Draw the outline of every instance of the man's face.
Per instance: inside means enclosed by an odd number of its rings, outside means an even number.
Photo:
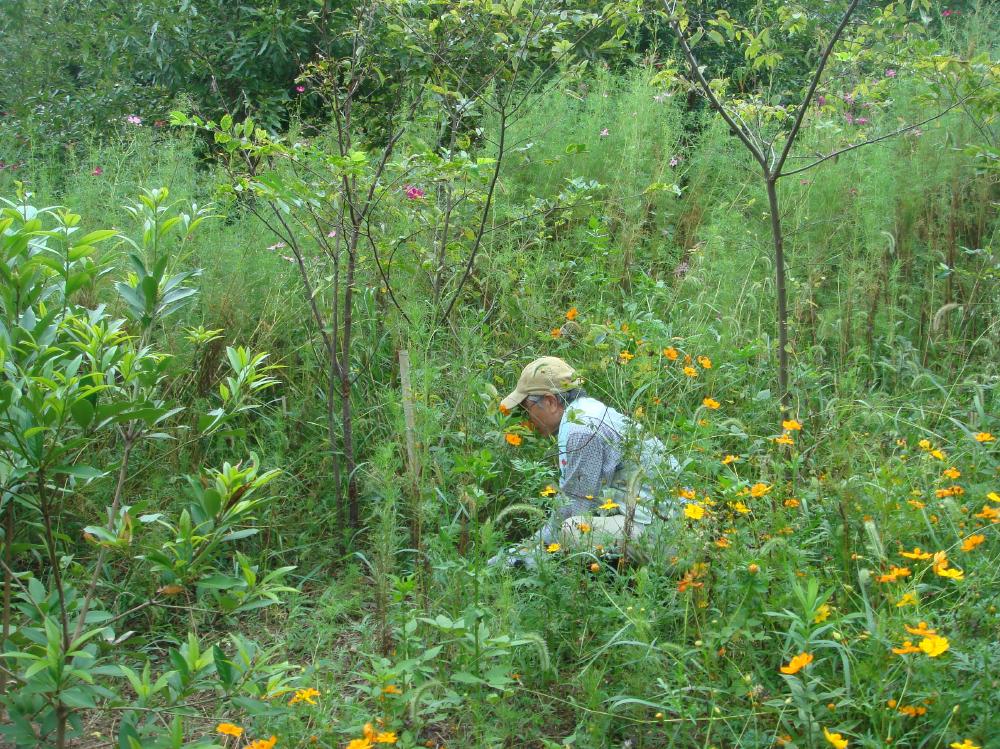
[[[547,394],[538,399],[534,396],[530,396],[523,401],[522,405],[527,413],[530,420],[537,430],[545,437],[554,435],[558,430],[563,413],[564,407],[556,397],[551,394]]]

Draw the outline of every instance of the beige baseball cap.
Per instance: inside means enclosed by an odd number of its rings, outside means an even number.
[[[582,379],[576,377],[574,369],[563,360],[557,357],[547,356],[536,359],[523,369],[515,389],[500,404],[503,409],[512,410],[517,406],[529,395],[549,394],[566,391],[578,387],[582,384]]]

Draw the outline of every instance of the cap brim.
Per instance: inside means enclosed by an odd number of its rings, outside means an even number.
[[[501,408],[510,411],[521,404],[521,403],[528,394],[516,389],[512,393],[502,400],[500,404]]]

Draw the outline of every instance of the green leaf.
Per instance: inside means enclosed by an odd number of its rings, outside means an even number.
[[[95,409],[93,404],[87,399],[82,399],[73,403],[70,407],[71,414],[74,420],[81,428],[85,429],[92,423],[95,413]]]

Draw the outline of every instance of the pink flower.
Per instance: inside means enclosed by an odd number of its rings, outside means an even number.
[[[675,155],[671,158],[669,162],[669,166],[672,168],[677,166],[680,162],[681,158]]]
[[[851,93],[845,93],[843,96],[843,100],[848,104],[853,104],[855,100],[853,94]]]
[[[826,97],[823,95],[819,95],[817,98],[817,104],[821,107],[826,105]]]
[[[337,234],[336,229],[332,229],[326,234],[327,238],[331,238],[336,237]]]
[[[411,185],[404,185],[404,189],[407,199],[414,200],[422,199],[427,194],[421,189]]]
[[[297,85],[295,88],[296,92],[300,93],[304,93],[306,89],[304,85]]]
[[[97,166],[92,170],[91,175],[94,176],[101,176],[103,173],[103,169],[99,166]]]
[[[854,118],[852,114],[851,113],[847,113],[846,115],[845,113],[845,119],[847,123],[847,124],[852,125],[854,124]]]
[[[897,74],[897,70],[889,68],[891,69],[886,69],[885,73],[885,77],[890,78],[895,78]]]
[[[605,138],[609,136],[609,131],[606,127],[601,130],[599,134],[601,138]]]
[[[859,117],[855,119],[854,124],[859,125],[864,125],[868,123],[868,119],[864,117]]]
[[[141,125],[142,121],[141,117],[134,115],[130,115],[125,118],[127,123],[134,125]]]
[[[954,10],[946,9],[941,12],[942,17],[947,17],[960,14],[960,11]]]

